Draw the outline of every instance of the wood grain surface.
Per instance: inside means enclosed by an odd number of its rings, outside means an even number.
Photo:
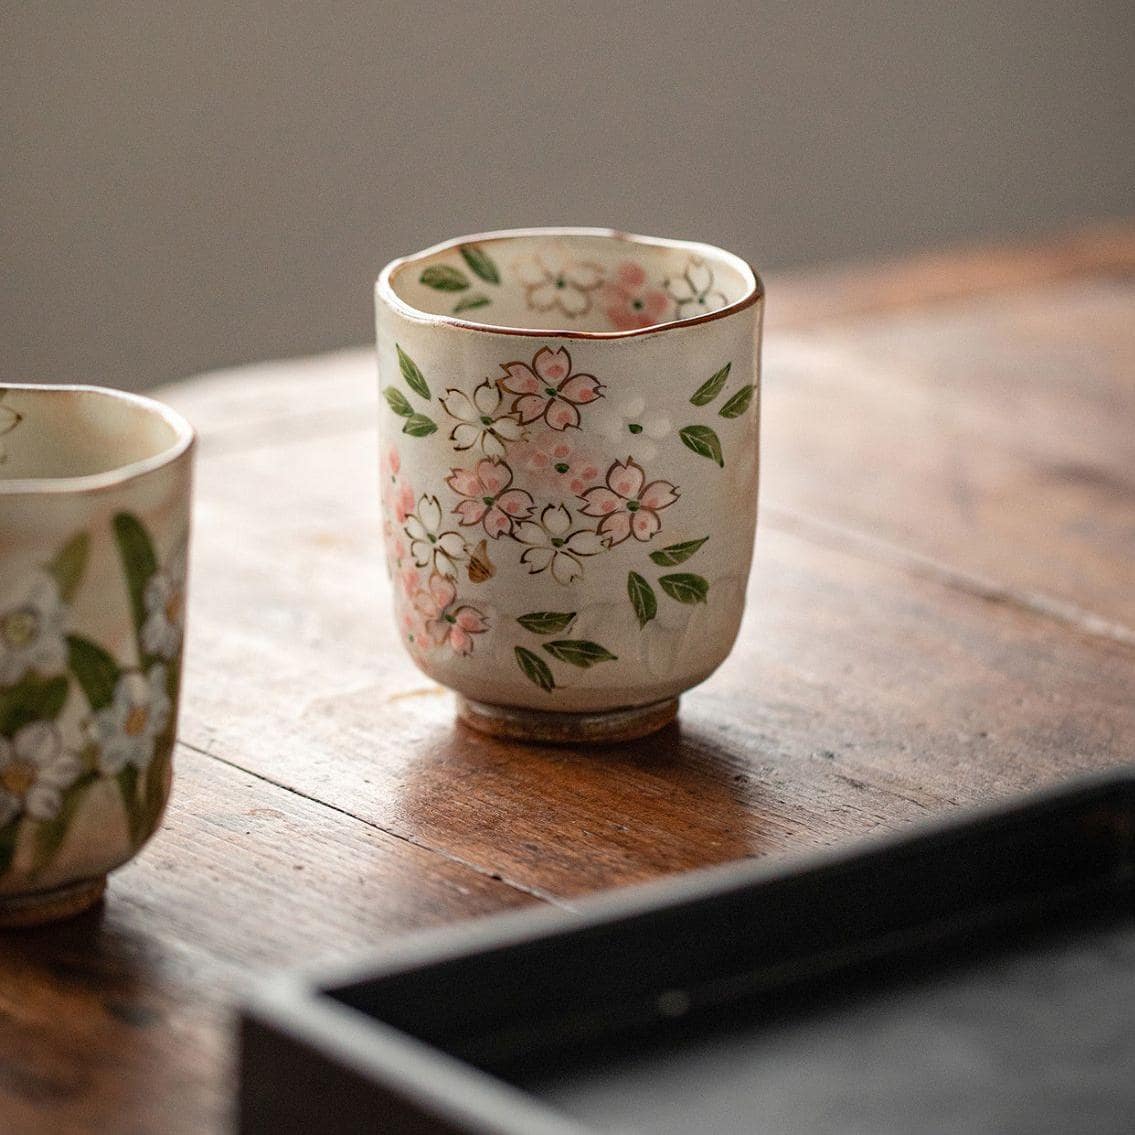
[[[572,906],[591,891],[743,857],[793,854],[1135,758],[1135,227],[1119,225],[1066,235],[1041,246],[958,250],[891,264],[768,279],[762,514],[742,640],[720,672],[684,699],[680,721],[650,740],[594,751],[504,745],[456,726],[449,697],[414,670],[392,631],[377,525],[374,362],[366,349],[207,375],[162,392],[201,432],[185,695],[174,794],[162,832],[113,882],[101,909],[62,925],[0,937],[0,1131],[200,1134],[228,1129],[232,1081],[232,1005],[260,974],[359,954],[415,929],[529,904]]]

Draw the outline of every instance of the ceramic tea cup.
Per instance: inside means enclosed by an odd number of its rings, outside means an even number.
[[[711,246],[589,229],[514,230],[454,240],[388,264],[376,288],[384,528],[400,635],[422,671],[459,694],[459,714],[468,724],[493,734],[546,741],[608,741],[644,735],[673,718],[679,694],[704,680],[728,655],[740,625],[755,532],[758,470],[759,348],[764,291],[756,272],[738,257]]]
[[[169,791],[181,666],[193,431],[180,415],[152,400],[97,387],[0,385],[0,926],[26,925],[75,914],[101,897],[109,871],[130,859],[158,826]]]

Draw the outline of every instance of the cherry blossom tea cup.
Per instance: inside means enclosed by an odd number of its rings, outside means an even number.
[[[501,232],[449,241],[387,265],[376,287],[384,535],[400,636],[420,669],[457,693],[461,720],[494,735],[541,741],[616,741],[646,735],[674,718],[680,694],[704,680],[728,655],[739,629],[755,533],[758,471],[759,357],[763,288],[756,272],[740,258],[711,246],[589,229],[538,229]]]
[[[0,385],[0,926],[29,925],[75,914],[96,902],[104,891],[107,873],[133,856],[160,823],[170,785],[181,664],[193,431],[180,415],[150,399],[95,387]]]

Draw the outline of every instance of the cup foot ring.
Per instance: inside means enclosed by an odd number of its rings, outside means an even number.
[[[73,917],[89,909],[100,901],[106,889],[107,879],[104,875],[93,879],[88,879],[42,892],[0,896],[0,929],[32,927]]]
[[[457,696],[457,717],[467,726],[496,738],[542,744],[599,745],[630,741],[650,735],[673,721],[678,711],[679,699],[674,697],[646,705],[592,713],[555,712],[488,704]]]

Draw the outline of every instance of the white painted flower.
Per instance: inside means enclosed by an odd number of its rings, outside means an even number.
[[[502,393],[497,386],[487,379],[475,388],[472,399],[458,389],[449,389],[440,400],[445,411],[459,423],[448,436],[458,451],[465,451],[476,445],[489,457],[504,458],[508,443],[522,440],[525,434],[521,423],[509,413],[499,414]]]
[[[467,550],[464,538],[455,531],[441,531],[442,511],[437,497],[423,495],[419,498],[417,510],[408,517],[404,530],[410,541],[410,553],[417,567],[431,567],[442,577],[453,578],[457,577],[457,563],[467,558]]]
[[[141,630],[142,648],[149,654],[158,656],[168,661],[175,657],[182,641],[184,621],[186,568],[186,547],[183,543],[174,551],[164,568],[154,573],[147,583],[143,596],[146,617]]]
[[[37,573],[16,601],[0,611],[0,686],[12,685],[20,681],[29,670],[50,673],[62,670],[67,661],[67,650],[64,636],[69,607],[62,601],[55,581],[46,573]]]
[[[708,263],[700,257],[691,257],[681,274],[667,279],[664,283],[667,292],[677,305],[677,318],[681,319],[693,317],[719,309],[727,304],[727,298],[721,290],[714,288],[714,274]]]
[[[167,678],[165,664],[155,663],[146,674],[136,671],[125,673],[118,680],[111,704],[95,713],[89,728],[90,738],[99,748],[98,765],[106,775],[116,775],[129,764],[141,770],[145,769],[153,758],[157,738],[168,725],[171,711],[171,702],[167,692]]]
[[[646,399],[640,396],[604,407],[605,411],[597,424],[599,432],[606,438],[617,445],[621,453],[623,447],[638,460],[651,461],[657,454],[657,443],[671,432],[671,423],[668,416],[647,412]]]
[[[594,555],[604,550],[604,545],[595,530],[571,530],[572,516],[567,507],[549,505],[541,512],[539,521],[522,521],[516,525],[513,534],[514,538],[528,546],[520,560],[527,566],[530,574],[537,574],[550,568],[553,579],[562,584],[570,584],[584,574],[580,558]]]
[[[52,722],[38,721],[27,724],[17,731],[11,739],[0,737],[0,827],[4,827],[22,813],[36,820],[50,820],[58,814],[62,801],[62,792],[80,776],[83,767],[77,757],[64,751],[60,732]]]
[[[519,260],[515,267],[518,275],[525,288],[526,300],[530,309],[542,312],[557,310],[572,318],[586,314],[592,306],[592,292],[604,282],[603,269],[596,263],[584,261],[571,261],[558,265],[551,264],[538,254]]]

